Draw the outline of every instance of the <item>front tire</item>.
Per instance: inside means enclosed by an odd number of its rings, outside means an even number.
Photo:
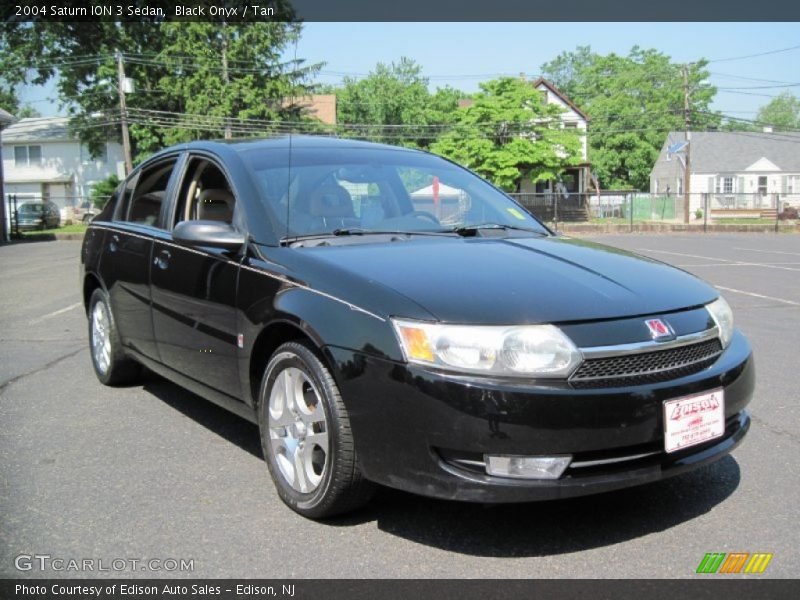
[[[132,383],[140,376],[141,366],[131,359],[126,357],[124,351],[106,293],[103,289],[97,288],[91,295],[89,306],[89,321],[88,325],[90,350],[93,366],[98,379],[105,385],[113,386]]]
[[[301,342],[290,342],[278,347],[265,369],[259,393],[258,416],[263,452],[273,481],[280,497],[291,509],[308,518],[320,519],[355,510],[368,502],[374,490],[374,485],[363,478],[357,464],[354,442],[347,412],[332,375],[310,347]]]

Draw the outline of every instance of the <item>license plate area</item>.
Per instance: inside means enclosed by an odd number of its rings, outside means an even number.
[[[672,453],[723,436],[725,429],[724,390],[721,388],[711,391],[670,400],[663,403],[664,439],[665,452]]]

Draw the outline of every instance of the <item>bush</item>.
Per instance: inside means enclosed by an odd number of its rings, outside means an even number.
[[[694,214],[696,220],[699,220],[703,218],[703,210],[701,209],[697,209]]]
[[[98,183],[92,188],[90,197],[93,205],[99,209],[102,209],[121,181],[114,173],[104,180]]]
[[[789,206],[787,206],[777,217],[782,220],[792,219],[796,219],[800,218],[798,212],[798,208]]]

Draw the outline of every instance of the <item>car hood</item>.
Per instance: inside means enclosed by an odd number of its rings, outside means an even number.
[[[329,272],[356,276],[363,284],[391,289],[424,309],[440,321],[458,323],[509,324],[580,321],[662,313],[700,305],[715,299],[718,294],[712,287],[686,272],[657,261],[615,248],[566,237],[528,238],[444,238],[420,238],[388,243],[362,243],[297,249]],[[349,300],[358,305],[360,293],[349,284]],[[414,315],[389,315],[410,317]]]

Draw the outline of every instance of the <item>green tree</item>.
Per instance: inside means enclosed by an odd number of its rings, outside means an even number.
[[[456,123],[431,146],[432,151],[451,159],[475,171],[498,186],[508,191],[517,191],[524,178],[534,181],[555,180],[566,167],[580,163],[581,142],[576,130],[562,129],[560,116],[563,111],[558,106],[546,103],[541,92],[517,78],[502,78],[480,84],[481,92],[474,95],[472,104],[456,111]]]
[[[158,88],[179,106],[178,112],[217,118],[222,123],[229,117],[270,121],[301,121],[304,116],[298,104],[285,100],[309,93],[310,87],[304,83],[321,65],[304,66],[302,59],[283,63],[281,56],[284,49],[298,40],[301,32],[301,25],[276,22],[262,22],[242,25],[196,22],[173,22],[163,25],[164,45],[158,60],[167,66],[167,73],[158,81]],[[207,131],[197,131],[192,127],[195,117],[189,116],[164,132],[165,141],[170,144],[210,135]],[[221,124],[214,134],[220,138],[225,134],[225,126]],[[237,134],[255,133],[240,125]]]
[[[649,186],[649,174],[668,133],[684,130],[684,84],[683,65],[673,63],[668,56],[655,50],[634,47],[626,57],[615,54],[603,55],[592,52],[588,45],[566,52],[542,66],[543,76],[551,80],[590,116],[589,131],[589,158],[602,186],[645,189]],[[717,89],[705,82],[708,76],[705,60],[688,65],[690,100],[690,127],[695,130],[717,129],[722,119],[709,108]]]
[[[123,22],[40,22],[4,23],[1,30],[0,100],[7,96],[8,90],[22,82],[41,84],[58,75],[58,97],[72,118],[71,127],[94,152],[106,139],[120,139],[116,51],[123,52],[126,76],[134,80],[136,92],[126,95],[134,157],[139,159],[166,145],[188,139],[222,137],[225,131],[223,118],[255,118],[280,121],[301,119],[300,108],[282,102],[283,96],[300,95],[307,89],[305,83],[320,65],[305,66],[303,60],[281,61],[282,53],[300,37],[301,27],[298,23],[276,22],[235,25],[163,20],[155,17]],[[194,119],[181,117],[181,113],[193,113],[211,117],[200,124]],[[167,12],[171,3],[152,0],[150,6],[163,5]],[[252,132],[240,126],[235,133],[240,135]],[[226,75],[223,54],[228,64]]]
[[[91,191],[90,197],[93,204],[98,208],[102,208],[113,194],[121,181],[115,173],[110,176],[94,185]]]
[[[773,99],[766,105],[760,108],[757,115],[757,120],[760,125],[771,125],[775,131],[782,131],[795,130],[800,128],[800,99],[788,91],[784,91]]]
[[[435,138],[438,133],[437,129],[428,126],[452,122],[454,113],[458,106],[458,99],[464,96],[458,91],[448,87],[439,89],[432,96],[428,89],[429,80],[423,76],[421,66],[404,56],[398,62],[389,64],[378,63],[368,76],[359,80],[349,77],[345,78],[342,87],[337,89],[337,123],[341,125],[359,125],[359,127],[344,127],[346,133],[385,143],[417,147],[427,147]]]

